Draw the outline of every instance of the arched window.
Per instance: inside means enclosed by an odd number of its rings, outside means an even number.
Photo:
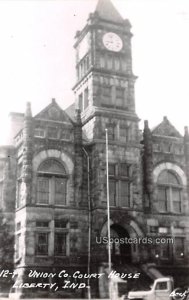
[[[58,160],[53,159],[50,159],[46,160],[39,166],[37,174],[37,203],[43,204],[47,204],[64,205],[66,204],[67,178],[68,178],[66,171],[64,167]]]
[[[182,186],[181,186],[179,178],[172,172],[168,170],[165,170],[160,173],[157,183],[158,185],[158,197],[159,211],[162,212],[171,212],[180,213],[182,209],[181,204],[181,194]]]

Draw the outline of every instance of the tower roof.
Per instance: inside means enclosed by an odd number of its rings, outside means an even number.
[[[116,9],[113,4],[110,0],[98,0],[97,6],[96,7],[95,12],[97,12],[100,17],[101,18],[106,20],[115,22],[122,23],[124,20],[120,14]]]

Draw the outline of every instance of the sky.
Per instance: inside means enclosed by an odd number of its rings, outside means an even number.
[[[24,112],[27,101],[31,101],[33,116],[50,103],[52,98],[56,98],[57,103],[64,109],[74,101],[72,89],[75,82],[75,55],[73,47],[75,32],[83,28],[90,12],[94,11],[97,0],[13,0],[0,0],[0,143],[4,142],[6,133],[8,116],[9,112]],[[138,76],[135,88],[137,114],[141,120],[139,127],[143,128],[143,120],[148,119],[151,128],[160,123],[165,115],[182,134],[185,125],[189,125],[189,0],[112,0],[114,5],[124,18],[128,18],[132,25],[133,73]]]

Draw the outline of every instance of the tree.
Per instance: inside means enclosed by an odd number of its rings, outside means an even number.
[[[4,277],[6,273],[1,271],[5,270],[4,271],[8,269],[9,273],[13,272],[14,265],[13,260],[14,262],[14,233],[13,226],[8,218],[5,213],[1,210],[0,211],[0,275],[1,273],[0,280],[0,292],[8,292],[13,282],[11,274],[6,277]]]

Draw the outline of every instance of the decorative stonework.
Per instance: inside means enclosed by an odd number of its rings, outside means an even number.
[[[187,185],[187,179],[185,173],[181,168],[181,167],[173,163],[169,162],[164,162],[156,166],[153,172],[154,178],[154,182],[157,183],[158,178],[160,174],[163,170],[171,170],[175,172],[175,173],[179,175],[182,181],[182,185],[185,186]]]
[[[44,150],[40,152],[34,157],[33,162],[33,168],[34,172],[36,172],[41,163],[45,160],[49,158],[54,158],[58,159],[62,162],[65,167],[68,174],[72,174],[73,173],[73,169],[74,167],[73,162],[70,156],[66,153],[59,151],[55,149],[47,149],[49,150]]]

